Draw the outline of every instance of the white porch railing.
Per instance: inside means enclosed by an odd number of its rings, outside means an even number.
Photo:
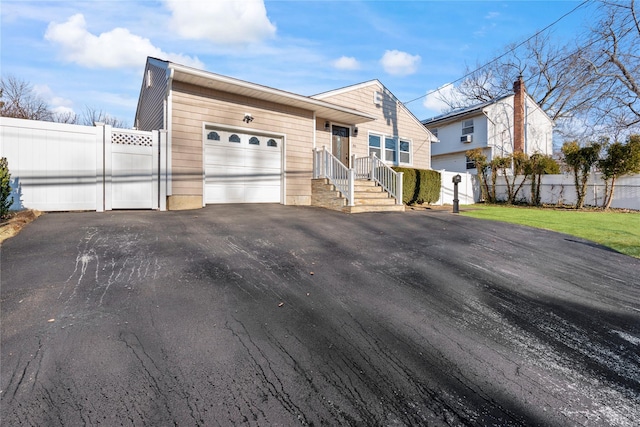
[[[391,197],[395,199],[397,205],[402,205],[403,191],[402,192],[403,178],[403,173],[395,171],[379,159],[373,154],[369,157],[358,158],[352,157],[352,168],[347,167],[329,152],[325,146],[321,149],[313,149],[313,176],[315,179],[322,178],[328,179],[343,195],[347,200],[348,206],[355,206],[354,193],[354,184],[356,179],[365,179],[374,181],[382,187]]]
[[[322,178],[328,179],[340,191],[347,201],[347,206],[355,206],[354,194],[355,170],[347,167],[334,156],[324,146],[323,149],[314,149],[313,153],[313,176],[315,179]]]
[[[371,180],[377,183],[392,197],[396,199],[396,204],[400,205],[403,204],[403,172],[397,172],[392,169],[375,155],[373,152],[369,157],[356,158],[354,155],[352,158],[352,163],[355,170],[356,179],[366,179]]]

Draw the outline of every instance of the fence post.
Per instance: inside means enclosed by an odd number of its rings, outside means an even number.
[[[112,178],[113,174],[112,163],[112,125],[97,124],[103,126],[104,131],[103,135],[104,153],[104,183],[105,187],[104,196],[104,210],[108,211],[112,210],[112,202],[113,198],[112,189]]]
[[[151,174],[152,178],[151,193],[151,209],[158,209],[159,207],[160,172],[159,174],[160,166],[160,134],[158,130],[154,130],[152,133],[152,170]]]
[[[158,207],[160,211],[166,211],[167,189],[167,141],[167,136],[168,134],[166,130],[159,130],[159,134],[159,190],[158,198],[159,206]]]
[[[103,123],[95,123],[96,139],[96,201],[95,206],[96,212],[104,212],[105,208],[105,133],[105,127]]]
[[[370,165],[371,171],[370,169],[369,180],[375,181],[375,163],[376,155],[375,153],[371,153],[370,157],[371,157]]]
[[[402,205],[403,203],[403,172],[397,172],[396,179],[396,204],[398,205]]]
[[[349,192],[348,199],[348,206],[354,206],[355,204],[354,196],[355,188],[355,171],[352,167],[351,169],[348,169],[348,189],[349,187],[348,194]]]

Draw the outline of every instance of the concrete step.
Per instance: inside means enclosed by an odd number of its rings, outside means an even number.
[[[372,206],[379,205],[396,205],[396,200],[388,197],[380,198],[360,198],[356,197],[354,201],[355,205],[368,205]],[[385,196],[387,195],[383,193]]]
[[[355,191],[354,195],[356,199],[360,198],[367,199],[380,199],[389,198],[389,196],[387,192],[383,192],[379,191],[377,192],[365,191]]]
[[[358,205],[350,207],[345,207],[341,210],[347,213],[354,213],[377,212],[405,212],[405,205]]]
[[[375,192],[379,193],[383,191],[382,187],[379,186],[363,185],[356,183],[354,185],[354,190],[357,192]]]

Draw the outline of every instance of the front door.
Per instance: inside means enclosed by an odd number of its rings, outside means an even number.
[[[341,161],[345,165],[349,168],[349,128],[340,126],[333,125],[332,128],[332,151],[333,155]]]

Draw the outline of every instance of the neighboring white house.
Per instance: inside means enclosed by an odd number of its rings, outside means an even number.
[[[535,153],[552,154],[552,140],[553,122],[548,116],[526,92],[521,77],[514,84],[514,94],[507,95],[488,102],[453,111],[421,122],[440,140],[431,144],[431,167],[435,170],[443,170],[476,173],[473,162],[469,162],[465,153],[469,150],[477,148],[483,149],[488,160],[501,156],[505,156],[517,151],[524,152],[530,155]]]

